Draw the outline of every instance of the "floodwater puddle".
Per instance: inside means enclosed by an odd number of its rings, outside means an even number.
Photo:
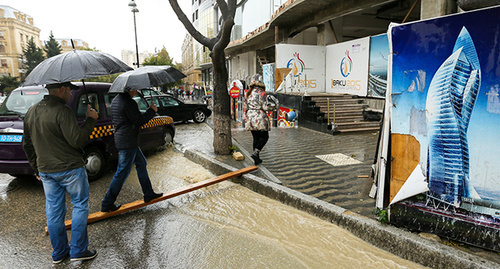
[[[169,230],[168,235],[169,239],[159,244],[165,255],[172,256],[167,249],[180,248],[185,252],[180,256],[188,259],[190,268],[366,268],[425,268],[417,264],[403,259],[369,244],[343,229],[333,224],[258,194],[232,182],[226,181],[168,200],[168,207],[176,217],[167,218],[164,225],[159,225],[154,228]],[[151,171],[163,171],[151,173],[151,179],[155,178],[153,185],[162,190],[172,190],[216,176],[200,166],[186,159],[179,153],[169,150],[169,154],[159,154],[148,159],[148,165]]]

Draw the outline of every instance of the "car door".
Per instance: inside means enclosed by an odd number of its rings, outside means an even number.
[[[140,128],[142,129],[139,134],[139,146],[145,150],[150,149],[155,147],[162,142],[164,129],[163,126],[153,119]],[[135,100],[138,105],[140,111],[143,115],[149,107],[149,103],[147,103],[145,99],[139,95],[135,95],[133,99]],[[158,107],[158,102],[153,101]]]
[[[170,116],[175,120],[173,121],[183,121],[188,120],[192,117],[186,113],[185,108],[183,105],[183,103],[179,101],[174,98],[167,96],[161,96],[157,97],[159,100],[159,105],[160,103],[163,115]]]

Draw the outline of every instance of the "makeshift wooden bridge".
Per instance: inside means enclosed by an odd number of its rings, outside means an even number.
[[[160,197],[150,201],[151,202],[146,203],[142,200],[135,201],[127,204],[122,205],[118,210],[110,212],[96,212],[89,215],[87,223],[91,223],[130,211],[144,207],[148,205],[152,204],[187,193],[198,189],[218,183],[250,172],[259,168],[256,166],[250,166],[245,168],[224,174],[211,179],[206,180],[193,184],[171,191],[165,193]],[[65,225],[66,229],[71,229],[72,220],[66,220]],[[45,231],[48,235],[48,229],[46,226]]]

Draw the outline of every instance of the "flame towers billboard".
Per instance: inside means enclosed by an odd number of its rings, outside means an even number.
[[[467,131],[472,112],[480,86],[481,76],[480,66],[476,50],[470,35],[464,26],[459,34],[452,53],[441,65],[435,73],[429,86],[426,102],[426,111],[429,142],[428,159],[428,178],[430,191],[440,199],[458,206],[462,196],[472,198],[479,198],[469,180],[469,168],[470,162],[467,135]]]
[[[388,34],[390,51],[387,95],[385,99],[390,101],[391,154],[390,181],[391,223],[433,233],[463,242],[499,251],[500,227],[500,145],[500,63],[500,6],[488,8],[399,25],[391,25]]]

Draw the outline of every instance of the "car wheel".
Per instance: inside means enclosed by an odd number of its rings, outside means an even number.
[[[167,129],[166,133],[165,134],[164,139],[166,144],[172,144],[173,142],[173,134],[171,130]]]
[[[100,148],[96,147],[91,147],[87,149],[85,149],[84,155],[84,159],[86,162],[85,168],[86,168],[87,173],[89,181],[93,181],[101,177],[103,174],[105,170],[106,166],[106,160],[102,150]]]
[[[193,114],[193,121],[197,123],[200,123],[205,121],[207,117],[206,116],[204,112],[200,110],[196,110]]]

